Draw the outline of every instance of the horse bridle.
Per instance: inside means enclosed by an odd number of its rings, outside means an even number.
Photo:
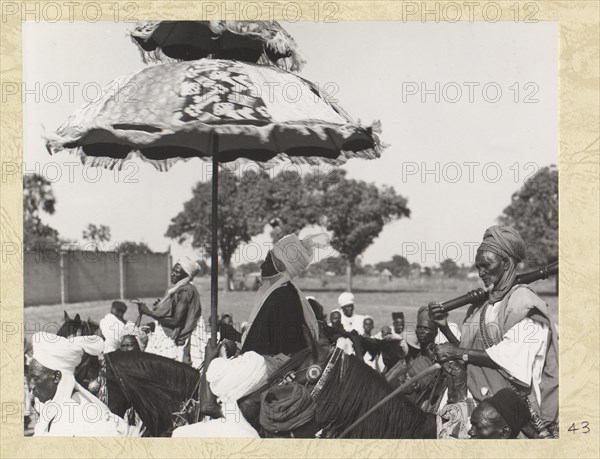
[[[323,388],[329,377],[331,372],[337,363],[340,357],[343,352],[341,348],[337,347],[336,346],[330,357],[327,364],[315,386],[311,392],[310,396],[315,400]]]

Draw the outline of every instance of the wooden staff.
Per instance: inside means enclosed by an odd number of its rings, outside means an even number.
[[[481,302],[487,299],[490,292],[482,288],[479,288],[471,291],[459,297],[440,303],[444,311],[448,312],[471,303]],[[546,266],[538,268],[537,270],[521,274],[516,276],[515,284],[528,284],[538,280],[545,279],[553,275],[558,274],[558,261]]]

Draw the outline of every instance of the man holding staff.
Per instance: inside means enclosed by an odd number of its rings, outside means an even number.
[[[171,272],[171,280],[172,286],[168,290],[164,298],[155,303],[156,308],[152,310],[139,300],[133,300],[138,306],[139,315],[146,315],[157,321],[155,332],[151,336],[145,351],[171,358],[184,363],[192,364],[191,355],[191,341],[198,324],[202,321],[201,312],[200,295],[192,282],[194,278],[200,271],[198,263],[187,257],[182,257],[176,262]]]
[[[546,304],[529,288],[522,284],[515,285],[516,265],[526,257],[526,244],[515,230],[506,226],[493,226],[486,231],[476,256],[476,264],[480,277],[490,292],[488,301],[470,306],[462,328],[462,335],[459,344],[448,327],[447,314],[440,304],[430,304],[429,309],[430,316],[439,326],[450,342],[437,346],[436,361],[462,360],[467,363],[468,387],[471,395],[478,403],[505,388],[509,388],[521,396],[527,403],[531,412],[532,423],[524,429],[528,436],[543,438],[556,437],[558,412],[558,383],[557,334]]]

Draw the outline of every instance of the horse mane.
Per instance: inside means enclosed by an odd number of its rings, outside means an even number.
[[[338,434],[394,390],[383,376],[356,357],[342,354],[317,398],[316,419],[322,427],[333,423],[333,431]],[[347,438],[436,438],[435,416],[421,410],[404,395],[399,394],[357,426],[349,434]]]
[[[123,352],[117,351],[105,355],[107,362],[107,382],[112,382],[109,392],[109,402],[111,396],[110,391],[118,388],[124,397],[134,408],[144,423],[149,432],[154,436],[161,436],[172,428],[172,413],[179,411],[182,402],[194,396],[200,376],[200,373],[189,365],[158,355],[136,351]]]

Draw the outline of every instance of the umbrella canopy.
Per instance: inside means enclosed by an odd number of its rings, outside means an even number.
[[[242,158],[260,162],[287,159],[302,163],[341,163],[350,158],[374,159],[380,156],[381,144],[375,132],[380,126],[364,127],[356,123],[312,84],[294,74],[277,68],[226,60],[201,59],[194,61],[156,65],[118,79],[111,83],[100,99],[87,104],[78,111],[46,141],[51,154],[67,148],[78,152],[84,163],[112,168],[138,154],[161,170],[167,169],[173,161],[195,157],[226,163]],[[212,140],[218,135],[218,149]],[[115,87],[129,89],[125,91],[114,91]]]
[[[218,165],[242,159],[255,161],[259,164],[285,159],[297,162],[319,163],[324,162],[340,164],[352,157],[372,159],[380,156],[382,147],[375,131],[379,131],[379,122],[368,128],[356,123],[312,84],[292,73],[273,67],[219,59],[200,59],[195,61],[167,63],[150,67],[133,74],[121,77],[112,82],[98,100],[86,104],[52,135],[47,137],[47,148],[51,154],[65,149],[74,150],[85,164],[110,168],[119,167],[126,161],[137,155],[164,171],[175,161],[197,157],[212,161],[211,310],[212,317],[211,330],[217,330],[218,304],[217,240],[218,226]],[[212,333],[211,340],[216,346],[216,333]]]
[[[294,71],[299,70],[304,62],[298,52],[295,41],[281,26],[277,21],[245,21],[219,20],[217,21],[155,21],[138,23],[130,33],[131,38],[138,46],[145,62],[168,62],[172,60],[195,60],[208,57],[237,60],[245,62],[271,64]]]

